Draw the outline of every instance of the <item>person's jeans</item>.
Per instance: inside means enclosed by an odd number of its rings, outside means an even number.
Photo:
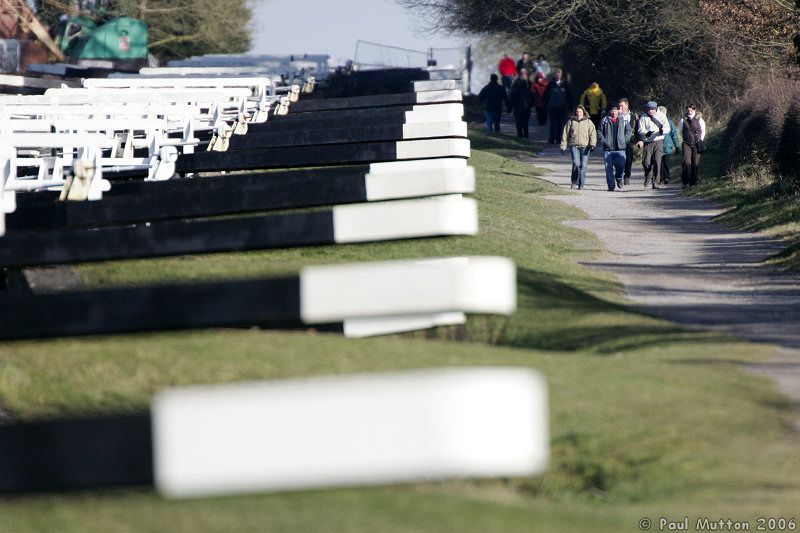
[[[492,112],[486,111],[485,116],[485,127],[488,132],[500,132],[500,122],[501,112]]]
[[[585,184],[586,166],[587,168],[589,153],[589,148],[572,145],[570,148],[572,159],[572,177],[573,183],[577,184],[579,189],[583,188]]]
[[[621,188],[623,183],[623,176],[626,160],[626,150],[618,150],[610,151],[604,151],[604,161],[608,190],[614,190],[615,186]]]
[[[507,92],[511,90],[511,88],[513,81],[513,76],[502,75],[502,84],[504,88],[505,88]]]
[[[565,123],[566,108],[548,108],[548,120],[550,121],[549,140],[550,144],[559,143],[561,140],[563,130]]]

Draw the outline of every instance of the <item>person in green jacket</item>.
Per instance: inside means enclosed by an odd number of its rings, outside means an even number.
[[[589,155],[594,149],[597,144],[597,131],[586,110],[583,106],[579,104],[563,129],[560,147],[563,155],[568,146],[571,152],[572,160],[571,189],[576,186],[580,190],[584,188],[586,171]]]
[[[677,133],[677,129],[673,121],[669,116],[667,110],[664,106],[659,106],[658,111],[668,118],[670,133],[664,136],[664,146],[663,150],[662,163],[660,167],[659,178],[659,184],[666,184],[670,183],[670,179],[669,156],[674,153],[681,144]]]

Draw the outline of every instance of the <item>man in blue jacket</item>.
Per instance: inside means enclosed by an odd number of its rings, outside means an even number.
[[[504,103],[507,108],[512,107],[505,88],[498,83],[498,77],[495,73],[490,76],[490,82],[482,88],[478,95],[479,100],[485,105],[485,125],[488,132],[500,132],[500,120]]]

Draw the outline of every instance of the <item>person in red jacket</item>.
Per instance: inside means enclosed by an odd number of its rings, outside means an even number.
[[[534,102],[533,102],[536,113],[538,124],[541,126],[545,125],[547,118],[547,111],[544,96],[545,91],[549,82],[541,72],[537,72],[535,76],[535,82],[531,85],[531,90],[533,94]]]
[[[498,65],[498,70],[502,77],[502,84],[506,91],[510,91],[514,77],[517,73],[516,62],[510,57],[508,53],[505,53]]]

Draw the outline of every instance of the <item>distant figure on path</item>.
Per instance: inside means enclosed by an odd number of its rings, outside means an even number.
[[[608,190],[612,192],[616,189],[623,190],[623,176],[626,160],[626,148],[632,136],[631,122],[621,120],[618,105],[613,103],[608,114],[602,119],[598,135],[599,142],[603,144],[603,154]]]
[[[646,103],[646,113],[640,117],[638,126],[639,142],[643,148],[643,158],[642,162],[645,174],[644,183],[645,189],[650,185],[654,189],[658,188],[657,183],[663,152],[664,136],[670,132],[667,117],[658,112],[658,105],[654,100]]]
[[[563,70],[559,68],[555,70],[554,78],[549,83],[546,89],[544,96],[550,123],[549,144],[555,144],[560,137],[567,115],[568,111],[572,106],[573,101],[571,92],[566,80],[563,79]]]
[[[546,125],[547,117],[547,111],[545,105],[545,92],[549,82],[541,72],[537,72],[535,76],[535,81],[532,85],[531,90],[534,97],[533,103],[536,111],[537,121],[540,126]]]
[[[671,180],[671,174],[669,164],[670,156],[680,147],[680,142],[675,124],[669,116],[667,109],[663,106],[659,106],[658,111],[662,114],[667,117],[670,130],[669,134],[665,135],[663,153],[658,180],[659,184],[669,184]]]
[[[584,188],[586,171],[589,154],[597,144],[597,132],[584,107],[579,105],[575,110],[563,130],[560,147],[563,155],[568,146],[571,152],[572,162],[571,189],[575,186],[580,190]]]
[[[681,119],[679,127],[683,136],[682,147],[683,158],[681,179],[683,188],[685,188],[696,185],[699,180],[698,170],[700,155],[697,145],[699,141],[704,142],[706,133],[705,123],[700,113],[697,112],[696,107],[694,104],[687,106],[685,116]]]
[[[546,78],[550,75],[550,67],[546,59],[544,54],[539,54],[536,62],[534,65],[536,72],[540,73]]]
[[[597,82],[592,82],[588,88],[582,93],[579,104],[588,109],[589,115],[596,128],[599,127],[602,111],[606,109],[608,105],[606,96]]]
[[[489,83],[483,87],[479,93],[478,97],[485,107],[485,127],[488,132],[500,132],[500,122],[503,106],[510,107],[510,102],[505,89],[498,82],[498,76],[495,74],[491,74]]]
[[[631,111],[629,105],[627,98],[621,98],[618,103],[619,109],[619,115],[622,120],[630,124],[633,133],[626,146],[626,158],[623,179],[624,185],[629,185],[634,157],[633,145],[637,144],[638,138],[637,126],[638,128],[639,115]]]
[[[535,67],[531,58],[530,57],[528,52],[524,52],[521,59],[518,60],[516,64],[517,74],[524,69],[529,74],[533,72]],[[527,77],[526,75],[526,80],[530,81]]]
[[[509,98],[510,101],[509,112],[513,112],[515,119],[517,133],[517,137],[529,139],[529,123],[533,99],[533,94],[530,89],[530,85],[527,79],[527,70],[521,69],[518,76],[513,83]]]
[[[502,78],[502,82],[503,86],[507,91],[510,90],[514,77],[517,71],[516,64],[509,54],[505,53],[498,65],[498,70]]]

